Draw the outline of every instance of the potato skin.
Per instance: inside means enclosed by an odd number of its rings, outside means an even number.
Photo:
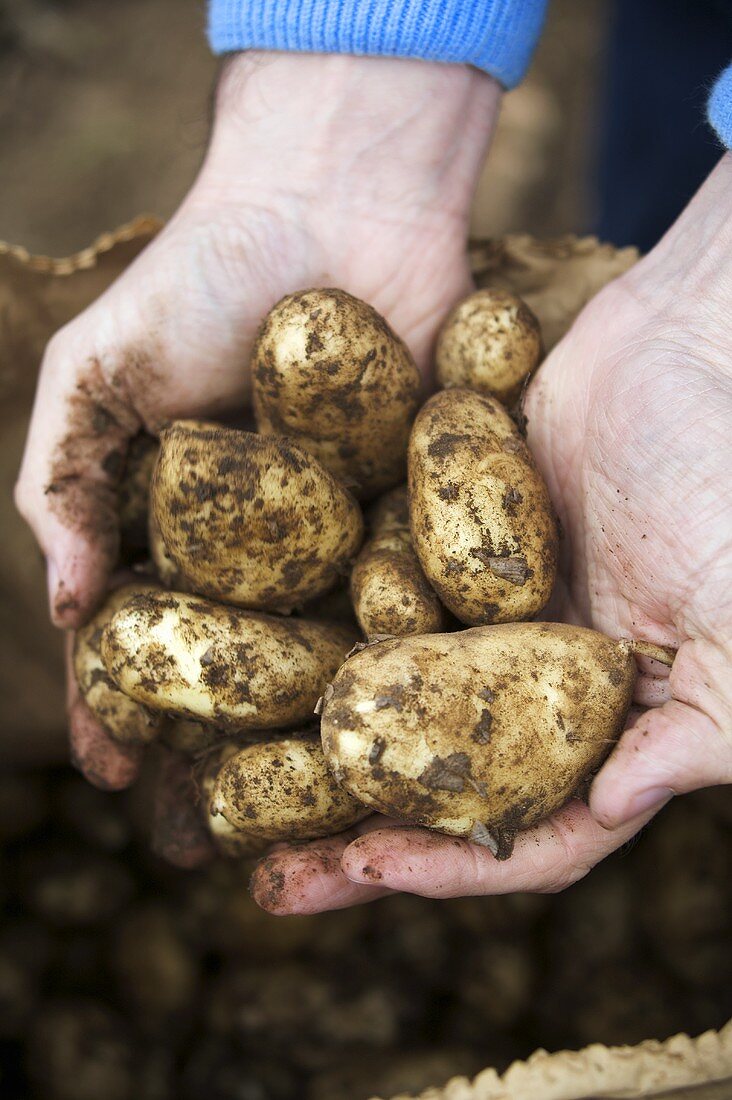
[[[449,834],[466,837],[504,853],[513,834],[545,818],[564,804],[604,759],[623,729],[635,681],[635,666],[628,642],[616,642],[594,631],[563,624],[531,623],[472,628],[466,631],[384,641],[357,652],[340,669],[324,697],[321,728],[325,757],[338,781],[359,800],[381,812]]]
[[[363,535],[363,520],[359,506],[350,493],[310,455],[285,438],[264,438],[247,432],[179,420],[161,433],[161,448],[152,483],[152,507],[166,553],[185,581],[184,587],[225,602],[254,609],[287,612],[329,590],[359,549]]]
[[[406,486],[400,486],[384,496],[374,507],[371,519],[371,534],[355,563],[351,577],[351,596],[359,624],[367,637],[388,634],[396,636],[437,632],[442,628],[443,616],[439,600],[426,578],[412,546]]]
[[[310,718],[319,696],[356,639],[349,629],[328,624],[278,618],[217,604],[189,594],[170,592],[153,592],[129,600],[108,624],[102,639],[102,658],[113,681],[133,698],[151,708],[209,723],[229,731],[286,727]]]
[[[252,356],[253,402],[259,432],[289,436],[350,487],[358,498],[370,499],[404,480],[409,429],[419,403],[422,378],[407,348],[380,315],[368,304],[339,289],[312,289],[283,298],[269,313],[259,332]]]
[[[462,622],[473,625],[517,621],[533,617],[548,601],[556,576],[558,541],[557,526],[547,489],[527,446],[507,412],[497,400],[463,389],[451,389],[435,394],[420,411],[413,428],[409,451],[409,506],[413,545],[426,576],[442,601]]]
[[[212,815],[220,814],[234,827],[247,834],[252,841],[302,840],[331,835],[343,831],[371,812],[337,784],[327,767],[319,739],[291,738],[247,746],[228,758],[219,771],[215,780],[210,805]]]
[[[154,714],[122,692],[108,675],[101,654],[101,644],[104,630],[118,610],[133,597],[147,590],[155,591],[155,585],[136,582],[121,587],[110,593],[102,606],[85,626],[75,633],[73,655],[74,670],[81,694],[88,707],[113,739],[122,744],[140,744],[150,742],[157,737],[163,726],[163,716]]]
[[[513,405],[519,398],[524,382],[536,370],[542,355],[542,338],[538,320],[523,300],[510,292],[487,288],[471,294],[456,306],[448,317],[439,335],[436,348],[436,373],[439,384],[444,387],[463,387],[494,396],[507,406]]]

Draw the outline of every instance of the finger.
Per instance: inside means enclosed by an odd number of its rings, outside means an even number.
[[[178,754],[161,750],[160,762],[153,819],[152,840],[153,851],[168,862],[183,869],[190,869],[203,865],[213,857],[215,850],[202,815],[197,788],[193,776],[190,762]]]
[[[72,325],[52,339],[44,358],[27,442],[16,490],[17,507],[30,525],[47,560],[49,598],[52,621],[62,628],[78,627],[89,617],[102,595],[109,574],[116,561],[118,549],[117,490],[129,438],[138,430],[141,421],[130,408],[121,384],[107,381],[100,358],[89,354],[89,348],[76,348]]]
[[[391,891],[370,885],[355,884],[347,879],[341,867],[341,857],[347,846],[361,834],[375,828],[385,829],[393,824],[386,819],[374,816],[365,820],[348,832],[302,845],[279,845],[257,865],[250,881],[250,892],[259,906],[274,915],[309,914],[348,907],[375,900]]]
[[[639,813],[657,810],[674,795],[688,792],[708,786],[732,782],[732,742],[711,718],[695,707],[677,700],[671,700],[658,709],[648,710],[623,735],[612,754],[595,779],[590,794],[590,807],[595,818],[605,828],[613,830]]]
[[[71,762],[90,782],[101,790],[116,791],[129,787],[138,777],[142,758],[142,746],[133,744],[123,745],[114,741],[93,714],[80,695],[73,668],[72,655],[73,639],[69,636],[66,641],[67,713],[69,728]]]
[[[646,814],[610,833],[599,826],[583,803],[575,801],[569,804],[545,822],[517,836],[513,853],[509,859],[498,861],[488,849],[463,840],[411,827],[370,833],[353,841],[344,852],[342,862],[344,873],[354,883],[378,883],[381,887],[436,898],[521,892],[557,892],[579,880],[596,864],[631,838],[651,817]]]

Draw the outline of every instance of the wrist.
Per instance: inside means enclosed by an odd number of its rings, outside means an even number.
[[[195,191],[207,202],[276,206],[284,201],[306,220],[324,218],[324,229],[342,220],[351,221],[384,209],[394,218],[424,227],[431,217],[451,217],[467,224],[471,201],[499,108],[501,89],[493,78],[469,67],[408,60],[249,52],[235,56],[225,67],[217,90],[215,119],[210,147]]]

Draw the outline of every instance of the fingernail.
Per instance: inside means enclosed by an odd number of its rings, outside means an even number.
[[[639,792],[628,801],[624,814],[617,824],[622,824],[639,816],[653,811],[657,812],[674,796],[674,792],[669,788],[663,787],[653,787]]]

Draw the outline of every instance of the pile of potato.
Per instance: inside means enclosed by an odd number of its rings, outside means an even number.
[[[251,359],[256,433],[199,421],[175,421],[163,430],[150,484],[149,549],[155,571],[115,591],[75,642],[75,668],[85,701],[113,737],[123,742],[163,740],[195,758],[202,806],[217,845],[229,854],[254,855],[275,840],[312,838],[340,832],[373,811],[475,841],[505,859],[517,832],[548,816],[582,788],[623,729],[636,677],[631,645],[583,628],[534,621],[550,598],[557,569],[558,529],[547,490],[510,409],[542,356],[538,321],[520,299],[504,291],[478,290],[452,312],[437,343],[436,370],[442,389],[424,403],[421,377],[405,345],[371,307],[338,289],[294,293],[275,306],[262,325]],[[124,515],[139,544],[143,490],[153,459],[143,446],[124,492]]]

